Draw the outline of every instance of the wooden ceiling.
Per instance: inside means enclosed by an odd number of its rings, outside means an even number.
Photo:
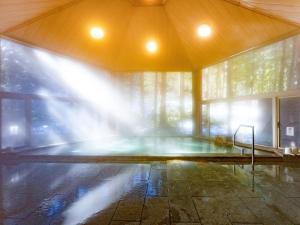
[[[6,30],[23,22],[38,16],[44,13],[57,8],[57,7],[64,6],[72,2],[72,0],[29,0],[31,1],[25,0],[0,0],[0,33]]]
[[[167,0],[128,0],[135,6],[160,6],[165,4]]]
[[[283,19],[291,21],[297,24],[300,24],[300,1],[298,0],[231,0],[241,5],[257,11],[262,12],[266,14],[270,14]]]
[[[44,6],[32,13],[32,18],[24,19],[9,23],[10,17],[18,17],[18,7],[14,8],[12,3],[22,2],[24,10],[28,6],[25,0],[1,0],[0,14],[4,19],[5,23],[0,22],[0,29],[5,29],[4,35],[29,44],[47,49],[116,71],[158,70],[163,71],[176,71],[180,70],[187,71],[198,69],[238,53],[299,32],[299,26],[290,23],[241,6],[242,3],[237,0],[170,0],[166,2],[162,0],[78,0],[43,1],[33,0],[29,2],[44,2]],[[203,23],[210,24],[213,28],[213,36],[207,40],[199,39],[196,34],[197,26]],[[93,41],[89,35],[89,29],[93,26],[102,26],[106,34],[104,39],[100,41]],[[145,50],[145,43],[150,39],[154,39],[158,42],[159,48],[158,54],[150,55]],[[155,3],[160,5],[148,7],[134,7],[133,1],[137,4]],[[3,17],[2,10],[10,5],[12,10]],[[65,3],[54,6],[59,3]],[[46,9],[47,13],[43,13]]]

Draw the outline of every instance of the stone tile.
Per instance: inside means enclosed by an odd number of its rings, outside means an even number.
[[[224,210],[219,204],[220,203],[216,198],[212,197],[204,197],[198,198],[194,198],[194,201],[196,209],[200,218],[201,224],[204,225],[231,225],[231,224]]]
[[[267,205],[263,199],[261,198],[242,198],[242,200],[247,208],[265,225],[292,225],[292,222],[284,215],[277,209],[271,206]]]
[[[219,205],[220,208],[223,209],[226,214],[227,218],[233,223],[241,223],[254,224],[258,224],[261,222],[260,221],[245,205],[238,197],[226,197],[222,198],[222,197],[218,199]]]
[[[299,197],[300,199],[300,183],[289,183],[283,182],[279,182],[277,183],[273,183],[273,187],[275,186],[277,188],[287,197]]]
[[[114,215],[113,220],[122,221],[140,221],[144,202],[143,200],[121,200]]]
[[[124,190],[129,190],[123,194],[121,198],[122,200],[131,199],[141,199],[141,200],[145,198],[147,190],[147,183],[143,182],[145,181],[140,181],[135,180],[128,182],[124,188]]]
[[[172,198],[169,200],[170,208],[171,221],[174,222],[199,222],[199,218],[197,214],[197,212],[194,206],[192,199],[188,197],[178,197],[180,198],[174,197],[176,198]]]
[[[288,197],[289,201],[294,202],[292,203],[298,206],[296,207],[300,207],[300,198],[289,198]]]
[[[86,220],[83,224],[88,225],[109,225],[115,212],[117,205],[117,203],[114,204],[109,207],[109,208],[102,210],[99,212],[93,215],[93,217]]]
[[[246,223],[232,223],[232,225],[262,225],[264,224],[260,224]]]
[[[168,195],[168,188],[166,187],[160,187],[156,188],[151,186],[151,184],[148,184],[147,195],[147,197],[167,197]]]
[[[192,196],[192,194],[190,188],[190,184],[188,182],[178,181],[173,180],[168,182],[168,194],[170,197],[183,196]]]
[[[168,187],[167,178],[165,174],[166,171],[160,170],[155,170],[155,172],[154,173],[152,169],[151,174],[148,183],[147,196],[158,197],[163,197],[168,196]]]
[[[0,224],[3,225],[12,225],[21,224],[22,222],[23,221],[19,219],[7,218],[9,219],[0,218]]]
[[[200,223],[171,223],[171,225],[203,225]]]
[[[284,215],[291,221],[295,224],[300,224],[300,206],[297,205],[297,202],[296,202],[290,199],[292,198],[287,198],[280,193],[281,192],[273,191],[268,191],[265,196],[266,202],[267,203],[269,207],[274,208],[278,211],[283,215]]]
[[[127,221],[113,221],[109,224],[112,225],[139,225],[140,223],[141,222]]]
[[[142,225],[151,225],[155,224],[160,225],[169,224],[169,207],[168,198],[158,197],[160,198],[147,198],[144,207],[142,217]]]

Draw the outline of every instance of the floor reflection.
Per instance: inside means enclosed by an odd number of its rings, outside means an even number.
[[[207,163],[199,163],[176,161],[171,161],[166,163],[136,164],[71,164],[49,163],[1,163],[0,178],[1,183],[0,196],[0,224],[7,225],[41,225],[106,224],[246,224],[300,224],[300,165],[256,165],[254,174],[250,165],[226,165]]]

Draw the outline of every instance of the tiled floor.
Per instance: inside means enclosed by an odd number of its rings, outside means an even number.
[[[1,164],[0,215],[0,225],[55,225],[59,224],[68,225],[79,224],[102,225],[137,225],[141,224],[146,225],[171,224],[178,225],[227,225],[257,224],[272,225],[300,225],[300,166],[290,165],[257,165],[254,177],[249,166],[241,166],[175,161],[165,163],[137,164],[83,164],[25,163]]]

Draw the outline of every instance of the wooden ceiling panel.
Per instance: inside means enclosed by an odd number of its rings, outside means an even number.
[[[165,7],[170,19],[185,47],[194,65],[200,67],[211,64],[238,53],[280,38],[298,31],[298,27],[273,18],[239,6],[223,0],[169,0]],[[196,34],[196,29],[201,24],[207,24],[211,25],[213,29],[213,33],[212,37],[206,40],[200,39]]]
[[[116,68],[119,70],[135,70],[153,70],[159,71],[190,70],[192,69],[192,65],[178,36],[174,28],[168,18],[163,7],[145,7],[141,8],[135,8],[132,14],[130,23],[125,34],[117,60],[117,64]],[[153,40],[157,42],[158,46],[158,50],[156,54],[152,55],[146,51],[146,44],[149,40]]]
[[[167,0],[128,0],[135,6],[161,6],[165,4]]]
[[[300,24],[300,1],[298,0],[231,0],[243,6],[262,12],[266,14],[270,14],[283,19],[289,20],[295,23]]]
[[[70,3],[75,0],[29,0],[31,1],[25,0],[0,0],[0,33],[10,28],[42,14],[56,8]]]
[[[134,9],[128,1],[120,0],[86,0],[77,3],[66,9],[55,14],[50,15],[26,25],[19,29],[9,32],[6,36],[34,45],[77,58],[91,63],[109,68],[113,67],[118,52],[131,17],[131,11]],[[95,26],[101,26],[105,31],[105,38],[100,41],[93,40],[89,35],[90,29]]]

